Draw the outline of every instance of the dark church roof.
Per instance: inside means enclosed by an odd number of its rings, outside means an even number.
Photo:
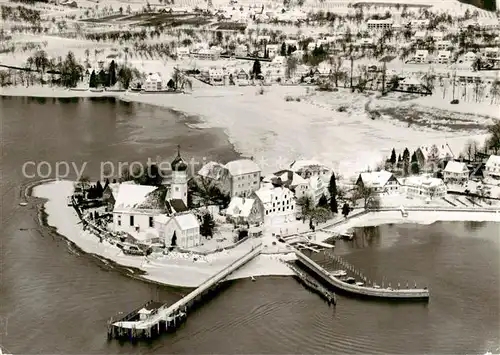
[[[187,165],[184,161],[180,155],[180,146],[178,146],[178,150],[176,158],[173,161],[171,165],[172,171],[186,171],[188,166]]]
[[[170,214],[174,213],[178,213],[188,211],[187,207],[181,199],[171,199],[167,201],[166,200],[166,205],[168,213]]]

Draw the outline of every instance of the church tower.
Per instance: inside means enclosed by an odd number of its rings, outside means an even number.
[[[170,198],[182,200],[187,207],[188,180],[187,175],[187,170],[188,166],[180,156],[180,147],[178,144],[178,149],[177,156],[174,160],[171,165],[172,173],[172,179],[170,189]]]

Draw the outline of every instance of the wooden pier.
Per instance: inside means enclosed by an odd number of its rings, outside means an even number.
[[[293,262],[289,262],[288,265],[294,272],[297,280],[302,284],[308,289],[316,293],[326,301],[329,305],[333,304],[335,307],[336,303],[336,298],[335,293],[328,290],[306,273],[298,268]]]
[[[428,301],[430,296],[428,288],[419,289],[415,287],[414,289],[408,288],[403,289],[384,288],[375,285],[361,286],[345,282],[339,278],[334,276],[300,251],[296,250],[296,253],[299,263],[317,275],[325,282],[329,285],[337,289],[350,294],[360,296],[384,299],[422,301]]]
[[[111,318],[108,322],[108,339],[128,339],[132,341],[140,339],[152,339],[163,333],[174,331],[186,320],[188,311],[201,302],[207,295],[215,293],[222,287],[222,283],[228,276],[260,254],[262,250],[262,243],[253,246],[251,251],[249,251],[226,267],[209,278],[187,295],[178,301],[171,305],[157,303],[150,301],[121,318],[115,319]]]

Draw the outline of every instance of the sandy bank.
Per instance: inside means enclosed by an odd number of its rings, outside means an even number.
[[[190,254],[172,253],[165,255],[151,256],[147,258],[124,255],[119,248],[108,243],[100,243],[97,237],[83,230],[78,217],[72,207],[66,206],[66,197],[72,193],[73,183],[68,181],[58,181],[43,184],[36,186],[33,191],[33,196],[46,199],[44,206],[47,217],[47,224],[57,229],[57,232],[79,247],[83,252],[93,254],[97,256],[114,262],[122,266],[136,268],[145,272],[141,278],[167,285],[190,287],[195,287],[201,283],[210,276],[228,265],[237,258],[249,251],[253,244],[257,244],[258,240],[244,242],[232,250],[201,257],[195,262]],[[260,255],[228,278],[231,279],[243,278],[252,276],[275,275],[292,275],[293,273],[281,260],[295,257],[291,255]],[[271,250],[272,246],[269,241],[263,240],[264,244]]]

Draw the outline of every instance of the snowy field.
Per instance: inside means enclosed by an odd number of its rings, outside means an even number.
[[[169,95],[148,95],[137,93],[122,93],[117,95],[121,99],[166,107],[199,116],[204,123],[195,126],[199,128],[218,127],[224,129],[235,149],[244,156],[253,157],[266,174],[288,166],[292,161],[300,159],[313,159],[322,162],[344,176],[350,176],[374,166],[390,155],[391,148],[401,151],[406,147],[412,151],[424,144],[448,144],[457,156],[462,152],[466,141],[473,138],[482,144],[485,138],[485,127],[500,117],[476,115],[457,112],[453,113],[443,110],[433,116],[429,114],[426,124],[417,124],[430,109],[418,106],[418,101],[414,104],[387,99],[379,100],[367,94],[352,94],[347,90],[331,93],[316,93],[313,88],[275,85],[264,89],[264,95],[259,95],[257,87],[212,87],[195,89],[191,94]],[[107,96],[111,94],[73,91],[40,87],[20,88],[0,88],[0,95],[19,95],[52,97],[79,96]],[[371,120],[366,108],[379,106],[385,110],[380,118]],[[469,126],[463,127],[461,120],[474,121],[473,131]],[[405,119],[409,114],[414,115],[411,126]],[[301,101],[285,101],[286,96],[299,99]],[[346,106],[346,112],[337,112],[339,106]],[[489,108],[489,113],[494,114],[495,109]],[[444,130],[442,125],[451,127]],[[433,120],[440,125],[433,125]],[[456,105],[455,110],[462,109]],[[454,128],[453,122],[458,122]]]

